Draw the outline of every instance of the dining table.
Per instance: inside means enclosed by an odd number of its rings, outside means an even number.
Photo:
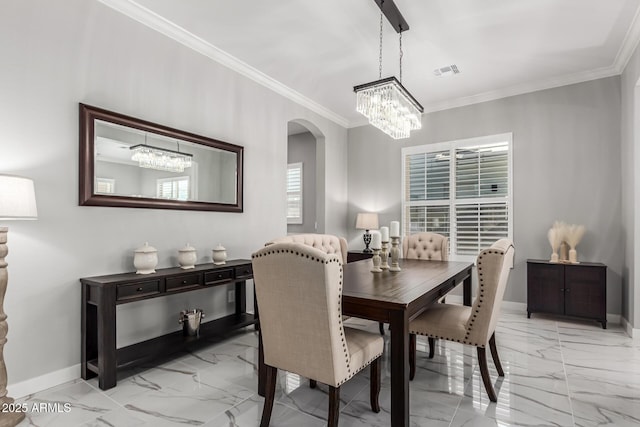
[[[391,402],[390,425],[394,427],[406,427],[410,425],[409,396],[409,322],[460,284],[463,284],[463,305],[471,305],[471,287],[473,263],[469,262],[403,259],[399,261],[400,271],[391,271],[387,268],[381,272],[371,272],[373,262],[369,259],[350,263],[343,265],[343,288],[342,305],[343,315],[388,323],[390,331],[390,382]],[[261,335],[259,337],[258,394],[264,397],[265,371]]]

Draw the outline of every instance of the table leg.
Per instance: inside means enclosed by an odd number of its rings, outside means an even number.
[[[394,427],[408,427],[410,419],[409,412],[409,336],[408,332],[409,324],[408,316],[406,311],[395,311],[390,314],[391,344],[391,424]]]
[[[104,287],[101,292],[98,304],[97,322],[98,336],[98,381],[100,389],[105,390],[114,387],[116,383],[117,360],[116,355],[116,314],[115,299],[116,287]]]
[[[472,270],[470,267],[469,269],[467,278],[464,279],[463,284],[463,304],[466,306],[471,306],[472,291],[471,290],[472,280],[471,276]]]

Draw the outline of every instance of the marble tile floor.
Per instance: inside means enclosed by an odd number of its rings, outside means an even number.
[[[435,359],[426,359],[426,340],[418,339],[418,370],[410,388],[411,426],[640,426],[640,342],[630,339],[616,324],[603,331],[598,323],[534,315],[529,320],[523,312],[504,311],[501,316],[496,337],[506,377],[499,379],[490,360],[489,365],[498,396],[498,403],[490,403],[484,390],[477,365],[475,349],[454,343],[438,341]],[[158,365],[137,368],[121,374],[117,387],[103,392],[98,388],[96,379],[73,381],[17,400],[31,408],[44,408],[42,412],[29,412],[20,426],[61,427],[117,426],[121,427],[150,426],[252,427],[259,424],[264,399],[257,395],[257,335],[251,328],[195,353],[183,354]],[[307,379],[281,371],[271,425],[293,427],[326,425],[328,399],[326,385],[310,390]],[[387,352],[382,375],[381,413],[369,411],[367,369],[342,386],[340,427],[390,426],[389,364]],[[378,324],[352,318],[347,321],[353,326],[377,332]]]

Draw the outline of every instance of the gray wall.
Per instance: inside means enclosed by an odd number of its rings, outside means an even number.
[[[623,300],[622,315],[634,329],[640,329],[640,278],[636,273],[635,267],[640,261],[640,174],[638,170],[640,166],[640,95],[640,87],[638,83],[640,75],[640,47],[636,49],[622,75],[621,84],[622,111],[621,115],[622,143],[621,161],[623,202],[622,206],[624,237],[624,265],[625,273],[623,277],[622,290]]]
[[[316,202],[315,198],[316,192],[316,138],[309,132],[306,132],[288,136],[288,163],[295,163],[299,162],[303,163],[303,224],[288,224],[287,229],[288,233],[316,233]]]
[[[96,1],[66,0],[63,4],[31,0],[3,0],[0,16],[0,39],[12,42],[0,43],[0,109],[3,120],[0,172],[32,177],[35,182],[39,221],[12,222],[9,234],[9,282],[5,304],[10,329],[4,352],[9,374],[10,391],[19,383],[49,373],[58,381],[79,376],[80,348],[80,277],[133,271],[133,251],[147,241],[159,250],[159,267],[177,266],[177,251],[188,242],[198,250],[198,263],[211,261],[211,249],[221,242],[226,247],[230,258],[247,258],[269,239],[286,233],[286,204],[285,189],[287,154],[287,122],[300,119],[314,124],[324,135],[323,156],[327,166],[326,181],[321,185],[334,189],[322,208],[327,232],[343,235],[346,231],[346,130],[330,121]],[[244,146],[244,213],[224,213],[78,206],[78,106],[80,102]],[[209,320],[227,313],[226,289],[212,289],[118,307],[118,346],[178,329],[177,313],[186,307],[203,307]]]
[[[401,147],[410,146],[509,132],[513,132],[514,240],[516,248],[515,266],[505,297],[507,301],[526,302],[526,258],[548,259],[551,250],[545,234],[555,220],[586,225],[587,233],[577,248],[579,260],[598,261],[608,265],[607,309],[609,313],[621,313],[621,280],[624,258],[623,227],[621,221],[620,124],[620,77],[612,77],[424,115],[422,130],[414,133],[408,140],[393,140],[371,126],[350,129],[348,157],[349,235],[351,247],[362,247],[361,234],[354,227],[357,211],[380,211],[380,223],[401,219]]]

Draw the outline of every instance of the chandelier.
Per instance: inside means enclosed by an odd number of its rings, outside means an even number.
[[[132,153],[131,159],[138,162],[139,167],[172,172],[184,172],[185,168],[192,167],[192,154],[184,153],[180,153],[178,144],[178,151],[170,150],[149,145],[146,144],[146,134],[145,136],[145,144],[140,144],[129,147]]]
[[[411,130],[421,129],[421,114],[424,110],[420,103],[402,86],[402,32],[409,29],[408,25],[392,0],[375,0],[381,9],[380,22],[379,80],[355,86],[354,91],[356,95],[356,110],[368,119],[369,123],[395,139],[409,138]],[[385,13],[390,23],[399,34],[400,54],[400,69],[399,80],[394,77],[382,78],[382,49],[383,27],[383,13]]]

